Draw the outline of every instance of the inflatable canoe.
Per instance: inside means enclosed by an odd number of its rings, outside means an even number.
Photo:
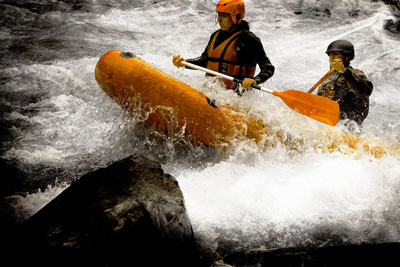
[[[265,145],[270,136],[278,134],[269,130],[263,122],[226,106],[219,106],[201,93],[152,66],[129,52],[124,52],[117,50],[112,50],[103,55],[97,63],[95,71],[95,78],[102,89],[125,110],[129,112],[138,112],[142,114],[147,125],[154,127],[158,131],[170,134],[183,132],[188,137],[194,141],[200,142],[206,145],[221,148],[225,148],[240,140],[253,140],[255,143]],[[386,154],[399,155],[397,147],[389,147],[351,135],[345,134],[331,130],[322,130],[318,141],[315,145],[315,149],[331,152],[337,151],[348,154],[356,150],[372,155],[378,158]],[[293,145],[281,140],[284,144],[289,146]]]
[[[134,110],[148,114],[146,124],[153,126],[159,131],[169,134],[176,132],[181,132],[184,128],[185,135],[206,145],[216,147],[228,145],[235,139],[253,139],[259,142],[265,132],[262,122],[245,116],[229,107],[219,106],[202,94],[189,86],[175,79],[143,61],[131,53],[126,53],[119,51],[109,51],[98,62],[95,71],[95,78],[104,91],[127,111]]]

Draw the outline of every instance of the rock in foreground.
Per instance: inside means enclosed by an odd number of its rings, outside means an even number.
[[[237,251],[229,253],[224,257],[223,262],[229,266],[244,266],[249,267],[264,266],[285,267],[289,266],[294,267],[340,267],[371,266],[398,266],[398,255],[400,248],[400,243],[384,243],[380,244],[343,245],[337,245],[321,247],[301,247],[270,249],[251,250]]]
[[[82,177],[73,184],[42,209],[20,226],[7,245],[13,266],[25,264],[43,266],[199,266],[199,256],[190,222],[185,209],[183,195],[175,178],[163,172],[160,165],[143,157],[130,157],[113,164],[106,168],[97,170]]]

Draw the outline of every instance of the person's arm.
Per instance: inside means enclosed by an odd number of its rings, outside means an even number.
[[[362,71],[351,69],[353,68],[347,68],[343,75],[347,80],[351,83],[353,91],[356,95],[362,97],[366,97],[370,96],[373,90],[373,86],[372,82],[370,82]]]
[[[266,54],[262,44],[259,38],[252,33],[251,32],[247,32],[239,39],[236,47],[238,55],[239,61],[243,62],[246,64],[250,64],[255,61],[256,61],[261,71],[253,78],[258,84],[262,83],[266,81],[273,76],[275,69],[270,60]]]
[[[201,56],[195,58],[189,59],[184,60],[189,63],[191,63],[205,68],[207,64],[207,51],[205,50],[202,54]],[[186,68],[190,69],[192,68],[188,67]]]
[[[257,84],[263,83],[264,82],[271,78],[273,76],[275,69],[275,68],[272,64],[269,59],[264,52],[264,54],[265,56],[260,57],[257,62],[260,68],[260,73],[257,75],[256,75],[254,79],[256,80]]]

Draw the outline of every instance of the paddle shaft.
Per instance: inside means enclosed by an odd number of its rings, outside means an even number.
[[[307,93],[312,93],[326,78],[334,71],[336,70],[333,68],[332,68],[316,83],[309,91],[308,89]]]
[[[324,97],[301,91],[295,90],[288,90],[281,92],[261,87],[257,85],[252,85],[252,89],[253,88],[266,92],[279,97],[284,101],[287,106],[296,111],[304,115],[316,120],[327,124],[332,126],[336,125],[339,119],[340,110],[339,106],[337,102]],[[242,83],[242,80],[214,71],[205,68],[183,61],[182,60],[182,64],[193,69],[199,70],[234,82]],[[328,73],[324,76],[328,77]],[[318,83],[322,82],[322,78]]]
[[[200,66],[190,63],[183,61],[182,62],[183,65],[191,68],[194,69],[202,71],[212,75],[218,76],[225,79],[239,83],[242,83],[242,80],[226,75]],[[252,88],[257,89],[261,91],[273,94],[274,90],[273,90],[266,88],[261,87],[257,85],[252,85]]]

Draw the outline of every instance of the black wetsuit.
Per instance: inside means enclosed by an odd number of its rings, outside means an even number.
[[[328,98],[338,102],[340,109],[340,119],[343,120],[349,119],[361,125],[367,116],[369,111],[369,97],[373,90],[373,85],[362,71],[348,66],[346,72],[342,74],[336,71],[331,74],[322,84],[319,88],[317,94]]]
[[[262,44],[259,38],[253,33],[249,30],[249,26],[246,21],[242,21],[232,32],[227,32],[221,31],[217,37],[214,47],[218,46],[220,44],[228,38],[237,32],[242,31],[239,36],[235,48],[237,55],[239,63],[245,65],[249,65],[256,61],[260,69],[260,73],[254,77],[248,77],[250,78],[254,78],[258,84],[264,82],[273,76],[275,68],[271,63],[265,52]],[[200,57],[195,58],[186,60],[187,62],[198,65],[202,67],[207,67],[208,56],[207,54],[208,48],[215,35],[219,31],[215,31],[211,36],[207,46],[205,50]]]

